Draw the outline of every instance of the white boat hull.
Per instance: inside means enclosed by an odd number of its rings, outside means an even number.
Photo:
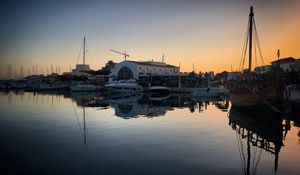
[[[74,85],[76,86],[71,86],[70,88],[72,92],[76,92],[91,91],[97,91],[101,90],[101,88],[97,86],[91,85]]]
[[[110,85],[106,85],[105,87],[109,92],[114,93],[126,93],[139,92],[143,92],[143,87],[139,85],[123,84],[108,84]]]

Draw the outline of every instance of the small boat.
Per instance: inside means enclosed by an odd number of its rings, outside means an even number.
[[[229,93],[227,89],[223,86],[218,86],[220,87],[215,87],[199,88],[195,89],[195,90],[191,95],[195,97],[214,97],[227,96]]]
[[[71,91],[73,92],[88,91],[98,91],[102,89],[98,86],[87,84],[85,85],[78,85],[70,86]]]
[[[162,86],[152,86],[149,88],[151,95],[151,97],[161,97],[168,96],[170,93],[170,89],[166,87]]]
[[[144,90],[142,86],[138,84],[136,80],[134,79],[130,79],[126,80],[122,80],[116,81],[112,83],[106,84],[105,87],[109,92],[114,93],[127,93],[138,92],[142,92]]]

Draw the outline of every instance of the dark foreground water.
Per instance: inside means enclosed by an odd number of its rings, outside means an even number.
[[[167,98],[152,98],[142,94],[104,97],[99,94],[70,94],[64,95],[24,93],[20,94],[8,93],[1,93],[0,98],[0,174],[173,174],[283,174],[300,174],[300,157],[299,116],[284,116],[283,121],[267,123],[252,115],[258,114],[244,114],[231,108],[230,102],[219,99],[193,99],[186,95],[179,95],[173,94]]]

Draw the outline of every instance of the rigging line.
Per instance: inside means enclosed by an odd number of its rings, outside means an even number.
[[[255,175],[257,171],[257,167],[259,162],[260,161],[263,149],[261,147],[260,150],[259,155],[257,161],[255,165],[254,172]]]
[[[246,48],[244,54],[243,62],[242,67],[242,71],[244,69],[245,61],[247,51],[248,45],[249,36],[248,35],[246,42]]]
[[[83,48],[83,42],[82,42],[78,56],[76,64],[78,64],[81,53],[81,52]]]
[[[236,137],[238,145],[239,154],[240,158],[241,159],[242,171],[244,171],[245,174],[245,162],[242,161],[243,159],[241,149],[242,146],[240,144],[240,140],[238,136],[238,131],[236,130],[235,129],[236,133]]]
[[[240,142],[240,146],[242,155],[243,160],[242,158],[243,162],[243,166],[244,174],[246,174],[246,160],[243,148],[243,144],[242,137],[243,136],[239,135],[238,136]]]
[[[257,55],[256,48],[257,44],[256,40],[254,40],[254,44],[255,58],[255,67],[257,67]]]
[[[258,147],[254,146],[254,152],[253,150],[254,154],[253,158],[252,163],[251,171],[254,172],[254,166],[252,165],[255,165],[255,161],[257,152],[257,148]]]
[[[94,57],[93,52],[92,53],[90,48],[89,47],[87,39],[86,42],[86,51],[85,49],[86,56],[86,58],[88,53],[89,62],[92,63]]]
[[[255,48],[255,60],[257,65],[257,59],[256,46],[258,47],[260,55],[261,63],[261,65],[264,65],[264,62],[262,58],[261,50],[259,46],[259,42],[256,28],[255,24],[255,20],[254,23],[254,40],[256,45]]]
[[[253,21],[254,23],[255,37],[255,38],[257,41],[260,55],[261,60],[263,65],[265,65],[262,52],[261,49],[259,41],[258,33],[257,30],[255,20]]]
[[[73,108],[76,118],[78,124],[81,132],[82,138],[84,138],[83,130],[80,124],[76,110],[73,102],[71,102],[73,107]]]
[[[243,46],[242,53],[239,66],[239,70],[241,71],[241,64],[244,57],[244,51],[246,47],[245,48],[247,41],[248,35],[249,29],[248,31],[249,27],[249,20],[248,23],[245,34]]]
[[[258,44],[259,52],[261,61],[264,66],[265,64],[263,56],[260,45],[258,37],[258,35],[257,30],[255,25],[255,34],[256,32],[255,37],[256,39]]]
[[[247,29],[248,28],[247,32],[246,45],[245,49],[246,48],[244,51],[243,61],[242,70],[243,72],[244,68],[245,62],[247,50],[248,49],[248,45],[249,41],[248,43],[249,38],[249,34],[250,30],[249,31],[250,25],[250,21],[249,19],[248,25]]]
[[[240,60],[239,69],[240,70],[241,69],[241,65],[243,57],[243,55],[246,43],[246,40],[248,32],[247,33],[248,29],[249,22],[248,21],[247,29],[245,33],[243,45],[241,56]]]

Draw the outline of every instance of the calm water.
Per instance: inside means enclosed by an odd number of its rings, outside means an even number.
[[[104,97],[99,94],[70,94],[60,95],[24,93],[20,94],[8,93],[0,93],[0,134],[1,150],[0,163],[2,174],[134,174],[276,174],[300,174],[300,158],[299,115],[289,121],[287,117],[281,122],[270,125],[252,117],[234,110],[229,103],[220,99],[192,99],[188,96],[172,94],[170,97],[161,99],[151,98],[146,95]]]

